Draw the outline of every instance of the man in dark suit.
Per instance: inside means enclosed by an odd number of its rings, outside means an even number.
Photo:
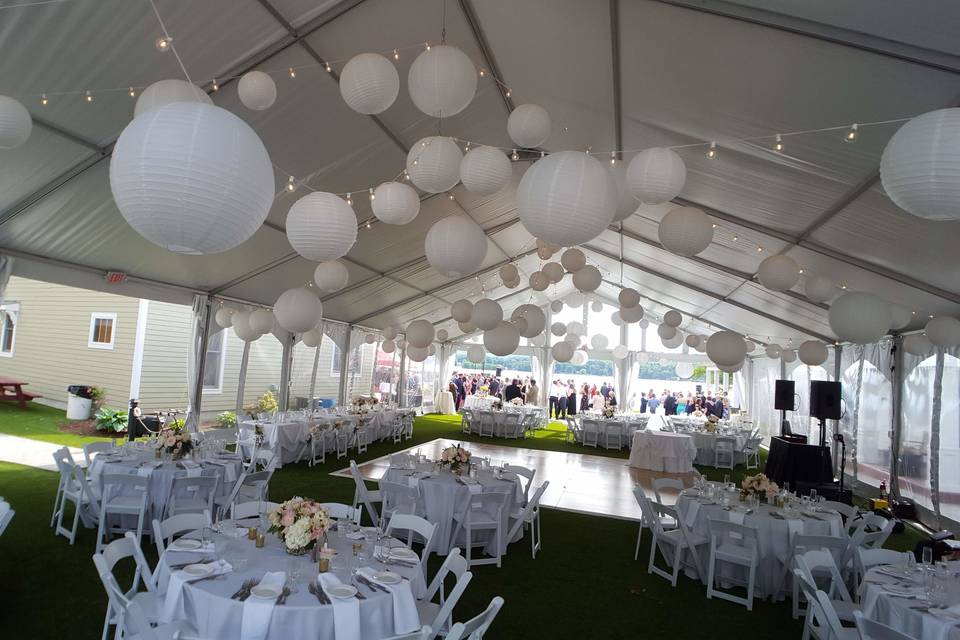
[[[608,383],[604,382],[601,386],[599,391],[602,398],[606,399],[609,389]]]
[[[641,393],[640,396],[640,405],[639,412],[642,414],[647,412],[647,399],[646,395]]]
[[[463,379],[458,375],[454,373],[453,382],[457,390],[455,402],[458,410],[463,406],[466,394]]]
[[[500,382],[498,378],[495,377],[490,380],[488,387],[489,387],[489,396],[498,396],[500,388]]]
[[[504,391],[504,402],[510,403],[514,398],[523,398],[523,393],[518,379],[514,379],[511,384],[506,387]]]
[[[566,418],[567,414],[568,399],[565,388],[561,390],[558,394],[557,401],[557,418],[562,420]]]
[[[665,415],[676,415],[677,408],[677,404],[676,397],[670,392],[665,398],[663,403],[664,411]]]

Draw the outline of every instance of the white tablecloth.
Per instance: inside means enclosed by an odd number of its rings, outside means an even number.
[[[697,450],[690,436],[683,434],[645,430],[634,432],[629,462],[629,466],[656,471],[662,471],[670,473],[685,473],[693,470],[693,462],[697,454]]]
[[[446,415],[455,415],[457,412],[452,393],[448,391],[440,391],[435,398],[435,413]]]
[[[686,433],[691,436],[698,451],[696,458],[696,464],[709,466],[713,466],[715,462],[715,453],[716,441],[718,437],[732,437],[735,439],[734,448],[734,461],[736,465],[743,461],[743,455],[739,452],[745,443],[749,433],[727,434],[692,431]]]
[[[492,417],[494,425],[494,433],[496,437],[503,437],[505,433],[505,425],[506,417],[511,414],[518,414],[520,423],[530,414],[542,414],[542,408],[534,406],[520,405],[522,406],[509,406],[504,410],[500,411],[478,410],[474,410],[475,420],[491,419]]]
[[[933,613],[920,611],[911,607],[926,606],[926,601],[896,597],[886,591],[884,586],[893,586],[904,591],[904,584],[914,583],[910,590],[918,594],[924,594],[920,584],[912,581],[905,582],[900,578],[888,575],[877,568],[868,571],[861,586],[861,604],[865,616],[892,627],[912,637],[922,640],[960,640],[960,617],[938,612]],[[958,598],[957,590],[960,584],[954,584],[954,601]],[[951,567],[956,571],[958,563],[951,563]]]
[[[470,410],[490,410],[492,407],[494,402],[499,401],[499,398],[495,396],[487,396],[471,395],[466,397],[462,408]]]

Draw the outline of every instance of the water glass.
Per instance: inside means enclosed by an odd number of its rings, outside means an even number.
[[[302,558],[298,557],[289,557],[286,562],[286,570],[287,580],[292,593],[297,593],[299,584],[303,574],[303,568],[304,562]]]
[[[925,546],[922,551],[922,562],[925,570],[929,570],[933,562],[933,550],[931,546]]]

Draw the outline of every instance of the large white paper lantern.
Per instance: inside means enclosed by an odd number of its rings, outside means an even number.
[[[362,53],[351,58],[343,68],[339,80],[340,93],[346,104],[353,110],[362,114],[369,115],[382,113],[394,103],[399,91],[399,76],[395,66],[385,57],[376,53]]]
[[[510,322],[502,321],[492,329],[486,331],[483,335],[483,342],[487,351],[498,356],[506,356],[514,353],[519,346],[520,334],[519,329]]]
[[[523,318],[526,320],[527,324],[526,330],[521,330],[521,335],[526,338],[531,338],[545,331],[546,317],[542,309],[532,304],[523,304],[516,308],[511,316],[512,319]]]
[[[371,333],[367,333],[364,337],[364,343],[367,344],[373,344],[377,341],[377,337],[375,334]]]
[[[828,302],[833,298],[836,292],[836,288],[834,283],[830,278],[823,276],[813,276],[806,279],[804,286],[804,291],[809,299],[819,302]]]
[[[315,348],[319,346],[322,342],[323,334],[319,329],[315,328],[301,334],[301,340],[306,347]]]
[[[512,176],[512,165],[505,153],[493,147],[485,146],[477,146],[465,154],[460,164],[460,179],[466,189],[476,194],[485,196],[497,193],[510,183]]]
[[[469,361],[478,364],[482,364],[485,360],[486,356],[486,352],[483,346],[478,344],[474,344],[469,347],[467,351],[467,357]]]
[[[564,306],[563,300],[555,300],[550,303],[550,308],[553,313],[560,313]]]
[[[286,232],[288,240],[296,252],[306,259],[319,262],[334,260],[347,254],[357,239],[357,218],[352,208],[340,197],[331,193],[317,191],[309,193],[296,201],[289,211],[286,221]]]
[[[864,344],[876,342],[886,334],[891,324],[890,312],[887,303],[874,294],[864,292],[848,292],[838,298],[831,304],[828,315],[830,327],[840,340],[858,344]]]
[[[895,304],[891,304],[889,307],[891,315],[891,330],[899,330],[908,326],[913,319],[913,315],[912,311],[903,305]]]
[[[396,349],[396,342],[392,339],[387,339],[382,342],[380,349],[385,353],[393,353]]]
[[[693,364],[689,362],[678,362],[675,367],[675,370],[678,377],[682,379],[686,379],[690,378],[693,374],[695,368]]]
[[[614,183],[617,196],[617,204],[613,222],[620,222],[625,220],[635,213],[640,205],[640,203],[627,188],[626,181],[627,163],[623,162],[617,162],[611,165],[606,165],[610,173]]]
[[[626,308],[635,307],[639,305],[641,301],[641,296],[639,292],[632,288],[623,288],[618,295],[618,300],[621,307]]]
[[[621,307],[619,311],[619,316],[622,322],[627,323],[627,324],[640,322],[644,315],[644,310],[642,306],[637,305],[632,307]]]
[[[512,263],[509,263],[502,266],[499,270],[499,275],[503,283],[512,282],[519,278],[519,271],[516,265]]]
[[[610,319],[612,324],[616,326],[623,326],[624,322],[620,310],[618,310],[611,313]]]
[[[549,278],[541,271],[535,271],[529,277],[528,282],[531,289],[535,291],[543,291],[547,289],[550,284]]]
[[[664,323],[659,325],[657,331],[658,336],[663,340],[669,340],[673,338],[677,333],[676,327],[669,325]]]
[[[386,340],[395,340],[398,334],[398,329],[394,326],[389,326],[383,330],[383,335]]]
[[[802,362],[809,366],[818,366],[826,362],[828,355],[827,347],[823,342],[816,340],[809,340],[802,343],[799,348],[797,354]]]
[[[735,373],[741,370],[744,364],[744,361],[740,361],[740,362],[733,365],[717,365],[717,368],[722,371],[729,373]]]
[[[551,324],[550,331],[554,336],[559,337],[564,336],[567,332],[566,324],[558,321]]]
[[[928,355],[934,351],[935,347],[931,341],[923,334],[912,334],[905,337],[903,341],[903,347],[905,351],[911,354],[922,357]]]
[[[605,335],[601,334],[597,334],[592,337],[590,342],[592,348],[596,350],[602,350],[606,349],[609,343],[608,339]]]
[[[240,310],[233,313],[231,317],[231,325],[240,338],[242,333],[254,331],[250,327],[249,321],[251,313],[251,311],[245,310]]]
[[[472,314],[473,303],[465,299],[460,299],[451,304],[451,316],[458,322],[469,322]]]
[[[799,265],[791,258],[785,255],[773,255],[763,260],[758,267],[758,278],[763,286],[769,289],[777,291],[786,291],[790,289],[798,282],[800,273]]]
[[[236,312],[236,310],[229,307],[221,307],[216,313],[214,318],[217,325],[223,328],[228,328],[232,326],[233,322],[233,316]]]
[[[669,310],[664,314],[663,319],[663,323],[667,325],[675,328],[679,327],[683,320],[683,317],[681,313],[675,310]]]
[[[322,303],[312,290],[301,287],[296,287],[288,290],[279,296],[274,306],[274,314],[279,325],[288,331],[294,333],[302,333],[315,327],[322,318]]]
[[[274,104],[277,96],[276,84],[270,76],[263,72],[254,70],[243,75],[238,83],[238,95],[241,102],[249,109],[259,111],[266,110]]]
[[[586,257],[582,250],[575,248],[569,248],[562,253],[560,261],[562,266],[570,273],[574,273],[582,268],[586,265]]]
[[[765,348],[765,354],[768,358],[775,359],[779,359],[781,355],[782,351],[782,347],[775,343],[769,343]]]
[[[440,117],[447,118],[460,112],[470,104],[476,92],[478,75],[470,58],[456,47],[445,45],[434,45],[418,55],[409,69],[408,78],[408,91],[413,102],[423,113],[436,118]]]
[[[794,362],[797,358],[797,351],[793,349],[782,349],[780,356],[784,363],[790,363]]]
[[[547,141],[551,131],[551,120],[548,112],[538,105],[529,103],[520,105],[513,110],[508,118],[507,125],[507,131],[510,139],[520,147],[527,148],[535,148]]]
[[[396,225],[402,225],[414,221],[420,210],[420,200],[416,191],[408,185],[398,182],[384,182],[374,190],[374,197],[371,203],[372,212],[377,219],[387,224]]]
[[[686,167],[679,155],[672,150],[658,147],[644,150],[631,159],[627,168],[626,181],[628,192],[642,204],[660,204],[672,200],[682,191],[686,178]]]
[[[590,264],[586,266],[574,273],[572,278],[574,286],[581,292],[588,293],[596,290],[600,285],[602,281],[602,275],[598,268]]]
[[[259,137],[243,120],[221,108],[200,103],[176,102],[148,111],[128,124],[115,145],[110,164],[110,185],[117,207],[130,225],[151,242],[171,251],[190,254],[218,253],[242,244],[261,227],[273,202],[274,176],[270,159]]]
[[[565,272],[561,264],[557,262],[549,262],[544,264],[541,270],[551,283],[557,284],[563,279]]]
[[[720,331],[713,334],[708,338],[706,348],[707,354],[711,361],[718,365],[733,366],[743,361],[746,356],[746,345],[741,335],[731,331]]]
[[[551,348],[551,354],[554,360],[561,363],[569,362],[572,358],[574,353],[574,347],[569,342],[561,341],[554,344]]]
[[[458,278],[475,272],[484,261],[487,251],[487,238],[483,231],[472,219],[462,214],[455,214],[439,220],[433,224],[426,235],[425,244],[426,257],[431,266],[445,277]]]
[[[418,319],[413,321],[407,326],[406,337],[409,344],[418,348],[426,348],[434,340],[435,334],[434,326],[428,321],[424,319]]]
[[[262,334],[269,332],[273,329],[274,319],[274,315],[270,310],[261,308],[251,312],[248,322],[252,329]]]
[[[614,358],[618,360],[623,360],[630,354],[628,349],[625,345],[619,344],[612,349],[612,354]]]
[[[482,330],[487,331],[491,330],[498,326],[503,319],[503,313],[502,308],[499,303],[491,299],[483,298],[474,303],[471,316],[470,322]]]
[[[565,304],[569,307],[574,308],[578,308],[582,307],[586,300],[584,295],[576,291],[575,291],[566,296],[565,300]]]
[[[435,334],[435,338],[437,342],[444,342],[448,340],[449,335],[447,330],[443,329],[438,329]]]
[[[175,79],[169,79],[156,82],[145,88],[138,97],[134,109],[134,118],[146,112],[164,105],[176,102],[192,102],[213,105],[213,101],[205,91],[199,87],[183,80]]]
[[[550,155],[534,163],[523,176],[516,194],[516,206],[523,225],[533,236],[564,246],[576,245],[591,240],[600,234],[612,221],[616,206],[615,186],[609,173],[599,161],[583,152],[562,151]]]
[[[960,220],[960,212],[956,204],[960,195],[960,108],[950,108],[929,112],[914,118],[902,126],[889,140],[881,158],[880,175],[884,190],[894,203],[906,211],[918,217],[934,220]]]
[[[566,324],[566,333],[581,336],[585,335],[585,328],[583,324],[579,321],[572,321]]]
[[[349,281],[349,272],[346,266],[340,261],[333,260],[319,263],[314,272],[314,280],[321,292],[330,293],[336,292],[346,287]]]
[[[414,362],[423,362],[429,355],[429,347],[416,347],[409,344],[406,348],[405,352],[408,359]]]
[[[438,193],[447,191],[456,185],[460,178],[460,165],[463,155],[458,145],[448,137],[442,136],[425,137],[413,145],[407,156],[406,169],[411,181],[421,190],[431,193]]]
[[[960,345],[960,321],[955,318],[947,316],[937,316],[928,321],[925,328],[925,334],[932,344],[938,347],[947,347]]]
[[[668,251],[681,256],[691,257],[704,251],[710,244],[713,238],[713,224],[708,216],[699,209],[691,207],[678,207],[673,209],[662,218],[658,228],[658,236],[661,243]]]

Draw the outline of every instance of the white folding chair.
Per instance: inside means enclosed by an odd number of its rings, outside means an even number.
[[[599,443],[600,429],[600,424],[598,420],[585,418],[581,419],[582,439],[581,441],[584,446],[589,446],[597,448]]]
[[[433,550],[433,542],[437,526],[418,516],[410,514],[396,514],[391,517],[385,533],[390,536],[396,531],[408,531],[407,546],[412,548],[415,532],[424,540],[420,555],[420,563],[424,578],[426,581],[428,560]]]
[[[85,525],[89,526],[98,521],[100,516],[100,502],[89,482],[83,468],[64,457],[56,459],[62,478],[66,477],[57,515],[55,534],[67,537],[71,545],[75,542],[79,520],[83,517]],[[72,502],[75,507],[72,526],[69,530],[63,526],[63,518],[67,502]]]
[[[246,471],[241,473],[234,483],[229,493],[214,497],[215,513],[214,511],[215,520],[219,521],[226,517],[232,506],[236,501],[247,475]]]
[[[565,442],[578,443],[578,442],[582,443],[582,432],[581,427],[577,422],[576,418],[568,417],[565,419],[567,427],[565,438]]]
[[[849,563],[850,543],[849,539],[842,537],[819,535],[794,534],[790,539],[784,564],[784,579],[792,580],[792,616],[796,620],[802,611],[802,594],[798,583],[794,576],[795,557],[803,554],[808,551],[819,550],[829,552],[834,561],[834,565],[842,572],[844,567]],[[821,569],[815,569],[816,573],[822,574],[829,573],[829,568],[825,567]]]
[[[854,620],[853,612],[860,609],[853,601],[842,578],[831,553],[827,550],[813,549],[794,556],[794,564],[806,581],[813,584],[816,589],[821,589],[817,581],[817,576],[826,576],[828,580],[828,589],[826,593],[831,602],[834,613],[841,619],[850,622]]]
[[[647,521],[647,516],[643,509],[642,501],[648,499],[644,490],[640,484],[636,484],[632,490],[638,505],[641,509],[641,516],[635,549],[635,555],[634,559],[638,560],[643,530],[645,528],[650,528],[654,525]],[[665,530],[677,529],[677,523],[672,517],[655,514],[658,518],[661,528]]]
[[[541,535],[540,514],[539,506],[542,496],[549,485],[549,481],[545,481],[537,488],[532,499],[528,501],[524,507],[510,514],[510,528],[503,541],[504,547],[502,553],[506,553],[507,546],[522,526],[529,525],[531,534],[531,554],[534,559],[541,546],[542,539]]]
[[[745,441],[743,446],[740,451],[747,469],[759,468],[759,455],[760,445],[763,439],[759,437],[754,438],[747,438]]]
[[[136,529],[137,543],[141,540],[146,514],[146,507],[149,490],[150,478],[132,474],[104,474],[101,478],[101,497],[96,549],[99,553],[103,547],[105,536],[112,533],[123,533],[128,529],[122,525],[108,526],[107,519],[113,516],[120,518],[127,516],[136,517]]]
[[[154,542],[158,553],[158,558],[163,556],[167,545],[179,534],[196,530],[211,526],[212,522],[210,512],[205,510],[201,513],[184,513],[168,517],[163,520],[153,519],[152,526]]]
[[[735,465],[735,456],[734,451],[736,442],[735,438],[724,436],[718,436],[715,438],[714,459],[714,467],[721,468],[733,469]]]
[[[480,426],[479,435],[482,437],[495,437],[496,418],[492,411],[480,411]]]
[[[811,635],[817,640],[859,640],[859,633],[856,628],[844,628],[839,618],[828,595],[822,591],[817,590],[809,597],[808,620],[804,635],[804,640]],[[803,587],[808,588],[802,581]]]
[[[214,509],[214,500],[220,482],[219,476],[211,476],[187,477],[175,477],[172,482],[164,516],[167,517],[184,513],[202,513],[207,512],[212,513]]]
[[[454,624],[447,636],[445,640],[482,640],[486,632],[492,624],[504,602],[503,598],[499,596],[495,596],[491,601],[486,610],[477,616],[463,623],[458,623]]]
[[[759,542],[756,528],[725,521],[708,519],[710,531],[710,553],[707,590],[707,598],[711,600],[713,596],[746,606],[747,610],[752,610],[757,568],[759,564]],[[747,591],[746,598],[740,597],[717,588],[717,582],[745,582],[733,576],[719,576],[717,570],[720,563],[746,568],[748,575],[745,586]]]
[[[310,455],[309,466],[313,466],[325,463],[326,452],[331,446],[336,437],[335,429],[329,428],[323,428],[312,434],[310,441]]]
[[[453,537],[455,541],[458,533],[463,530],[465,538],[466,559],[469,565],[494,564],[499,568],[505,543],[503,527],[503,513],[508,495],[502,492],[493,491],[472,494],[463,512],[454,513],[454,520],[457,524]],[[495,538],[494,550],[496,555],[491,558],[472,558],[472,548],[476,546],[486,546],[488,543],[474,540],[474,532],[487,531]]]
[[[521,425],[522,415],[518,413],[508,413],[504,415],[502,430],[503,428],[503,437],[507,439],[520,439],[522,436],[522,432]]]
[[[421,512],[420,506],[421,500],[419,488],[399,483],[381,480],[379,484],[379,491],[382,498],[381,521],[388,522],[395,514],[409,514],[416,515]]]
[[[860,640],[914,640],[913,637],[891,627],[866,617],[858,610],[855,614],[855,624],[860,636]]]
[[[517,465],[504,464],[504,470],[515,474],[525,479],[522,483],[524,495],[523,505],[526,505],[529,501],[529,493],[537,470]]]
[[[64,446],[57,450],[52,454],[59,473],[59,478],[57,490],[55,496],[54,507],[51,515],[50,526],[54,527],[62,507],[64,488],[68,485],[72,478],[72,467],[75,463],[71,454],[68,448]],[[63,465],[61,462],[68,463]]]
[[[113,450],[114,446],[113,442],[93,442],[84,444],[82,448],[83,450],[85,464],[86,468],[90,467],[92,463],[94,454]]]
[[[231,516],[232,520],[240,520],[248,518],[257,517],[264,513],[275,510],[281,505],[278,503],[267,501],[250,501],[248,502],[239,502],[233,505]]]
[[[352,505],[356,507],[361,501],[366,508],[374,527],[380,526],[380,515],[372,504],[375,502],[382,502],[382,497],[379,491],[372,491],[368,489],[360,473],[355,460],[350,460],[350,471],[355,483],[355,492]]]
[[[12,519],[15,513],[10,504],[1,497],[0,498],[0,535],[2,535]]]
[[[471,423],[473,419],[473,414],[472,410],[467,409],[463,409],[461,412],[461,432],[467,434],[471,433],[472,429]]]
[[[269,484],[272,478],[274,470],[267,470],[244,474],[243,478],[238,491],[235,497],[235,501],[245,502],[252,501],[264,501],[268,500],[269,488]]]
[[[859,586],[863,579],[867,571],[875,567],[884,565],[905,566],[913,557],[912,552],[900,552],[888,549],[881,549],[857,547],[855,551],[854,560],[854,565],[855,585]]]
[[[666,504],[661,493],[661,490],[668,489],[676,492],[677,496],[684,488],[683,482],[677,479],[667,478],[655,478],[652,482],[656,501],[662,504]]]
[[[384,639],[387,640],[429,640],[435,636],[430,626],[424,625],[420,630],[394,636]]]
[[[863,515],[862,522],[851,536],[851,538],[855,537],[858,532],[863,534],[861,539],[858,544],[863,547],[881,549],[892,532],[894,525],[894,520],[886,518],[880,515],[873,513],[867,513]]]
[[[126,604],[135,600],[142,609],[147,620],[152,623],[158,619],[159,605],[158,597],[150,591],[139,592],[141,578],[140,567],[137,563],[131,587],[126,592],[120,588],[113,571],[119,561],[130,557],[136,563],[134,548],[138,546],[137,541],[134,537],[126,535],[106,545],[91,557],[108,596],[108,603],[102,632],[101,640],[106,640],[111,625],[117,627],[114,636],[117,640],[125,635],[124,615],[126,610]]]
[[[623,448],[623,432],[625,427],[625,423],[618,421],[607,421],[605,425],[604,445],[607,450],[613,449],[620,450]]]
[[[208,442],[220,442],[225,445],[229,443],[235,443],[238,438],[238,427],[234,427],[216,428],[203,431],[198,434],[201,441]]]
[[[472,574],[468,569],[467,561],[462,557],[458,548],[452,548],[428,587],[425,595],[416,602],[420,623],[428,624],[433,631],[431,638],[441,635],[448,631],[452,623],[452,612],[472,579]],[[455,584],[447,594],[445,582],[449,576],[454,576]]]
[[[350,505],[339,503],[327,502],[320,505],[326,509],[330,518],[341,519],[351,519],[356,525],[360,524],[362,513],[362,507],[359,506],[355,507]]]
[[[705,576],[700,560],[698,548],[708,543],[707,538],[688,530],[685,524],[674,509],[661,504],[652,502],[645,497],[635,494],[640,502],[642,513],[650,528],[652,535],[650,554],[648,562],[648,573],[653,573],[670,581],[672,586],[676,587],[681,566],[685,563],[695,569],[698,577],[702,582]],[[656,566],[656,554],[658,550],[671,567],[670,573]],[[665,530],[660,521],[665,515],[677,523],[677,529]],[[684,558],[688,555],[692,558],[692,564]]]

